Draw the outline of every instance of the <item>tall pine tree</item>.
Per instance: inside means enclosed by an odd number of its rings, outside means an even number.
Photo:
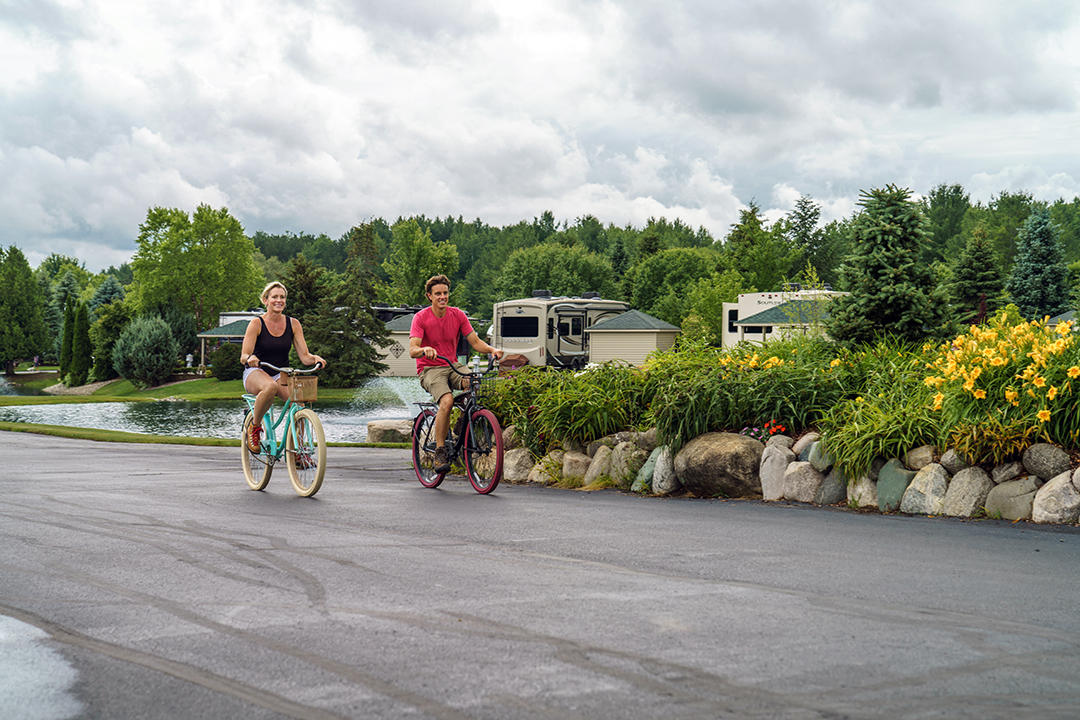
[[[67,385],[71,387],[80,386],[86,384],[92,365],[93,348],[89,332],[89,315],[87,304],[80,302],[76,308],[72,338],[72,350]]]
[[[376,300],[376,277],[373,271],[377,258],[374,232],[370,223],[351,229],[348,235],[348,255],[344,280],[329,301],[323,303],[304,332],[310,348],[327,360],[327,367],[320,375],[329,387],[355,387],[388,367],[380,361],[382,354],[378,349],[386,344],[389,336],[384,323],[375,316],[373,306]]]
[[[48,338],[44,317],[44,300],[25,256],[17,246],[11,246],[6,253],[0,247],[0,286],[3,290],[0,294],[0,316],[3,320],[0,324],[0,358],[6,375],[14,375],[17,360],[31,358],[35,355],[44,353]]]
[[[72,352],[72,348],[74,333],[75,299],[69,296],[65,302],[64,311],[64,319],[59,357],[59,372],[61,378],[65,378],[70,371],[70,367]]]
[[[1058,237],[1058,228],[1051,222],[1049,211],[1045,206],[1036,205],[1017,233],[1016,258],[1007,286],[1012,301],[1019,309],[1023,317],[1030,319],[1040,319],[1047,315],[1053,317],[1070,309],[1068,271]]]
[[[963,325],[979,324],[1000,305],[1000,296],[1004,286],[1004,281],[999,272],[996,258],[985,229],[980,227],[972,232],[966,246],[957,259],[953,269],[949,293],[955,320]]]
[[[944,297],[937,289],[931,268],[919,262],[919,255],[927,236],[925,217],[919,205],[911,200],[909,190],[890,185],[862,193],[862,211],[852,225],[853,250],[841,270],[841,279],[850,295],[837,297],[832,303],[827,327],[830,335],[837,341],[850,345],[872,342],[887,334],[907,341],[915,341],[942,334]]]

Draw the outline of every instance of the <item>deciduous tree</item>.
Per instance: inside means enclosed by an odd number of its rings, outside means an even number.
[[[6,375],[14,375],[17,361],[45,352],[48,340],[48,334],[44,317],[44,301],[26,257],[18,247],[12,246],[5,252],[0,247],[0,285],[3,289],[0,293],[0,324],[0,358]]]
[[[393,238],[390,255],[382,265],[389,279],[387,283],[381,285],[378,290],[381,298],[388,303],[396,305],[419,305],[427,303],[423,286],[429,278],[437,274],[454,275],[458,266],[458,256],[456,247],[448,242],[434,244],[429,230],[423,230],[415,219],[398,221],[392,228]]]

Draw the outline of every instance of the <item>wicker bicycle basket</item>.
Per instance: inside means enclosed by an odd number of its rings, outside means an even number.
[[[290,392],[290,398],[295,402],[313,402],[317,400],[317,385],[318,377],[311,375],[289,375],[287,384]]]

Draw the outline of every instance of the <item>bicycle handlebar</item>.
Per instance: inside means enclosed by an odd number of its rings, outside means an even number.
[[[288,375],[295,374],[310,374],[315,372],[323,367],[323,363],[316,363],[313,367],[305,369],[284,367],[280,368],[267,362],[260,361],[259,366],[272,371]]]
[[[492,371],[495,366],[495,355],[490,355],[487,369],[478,373],[471,372],[461,372],[448,357],[438,355],[434,358],[445,362],[448,367],[456,373],[464,377],[468,377],[476,375],[485,374]]]

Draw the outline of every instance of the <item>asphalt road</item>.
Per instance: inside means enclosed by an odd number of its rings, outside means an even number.
[[[589,493],[502,484],[492,496],[478,496],[463,479],[429,491],[414,480],[406,451],[331,448],[326,483],[312,500],[296,497],[281,467],[264,493],[246,489],[236,449],[96,443],[0,432],[0,718],[439,718],[543,719],[666,718],[1076,718],[1080,713],[1080,534],[1077,529],[878,515],[774,503],[642,498],[610,491]]]

